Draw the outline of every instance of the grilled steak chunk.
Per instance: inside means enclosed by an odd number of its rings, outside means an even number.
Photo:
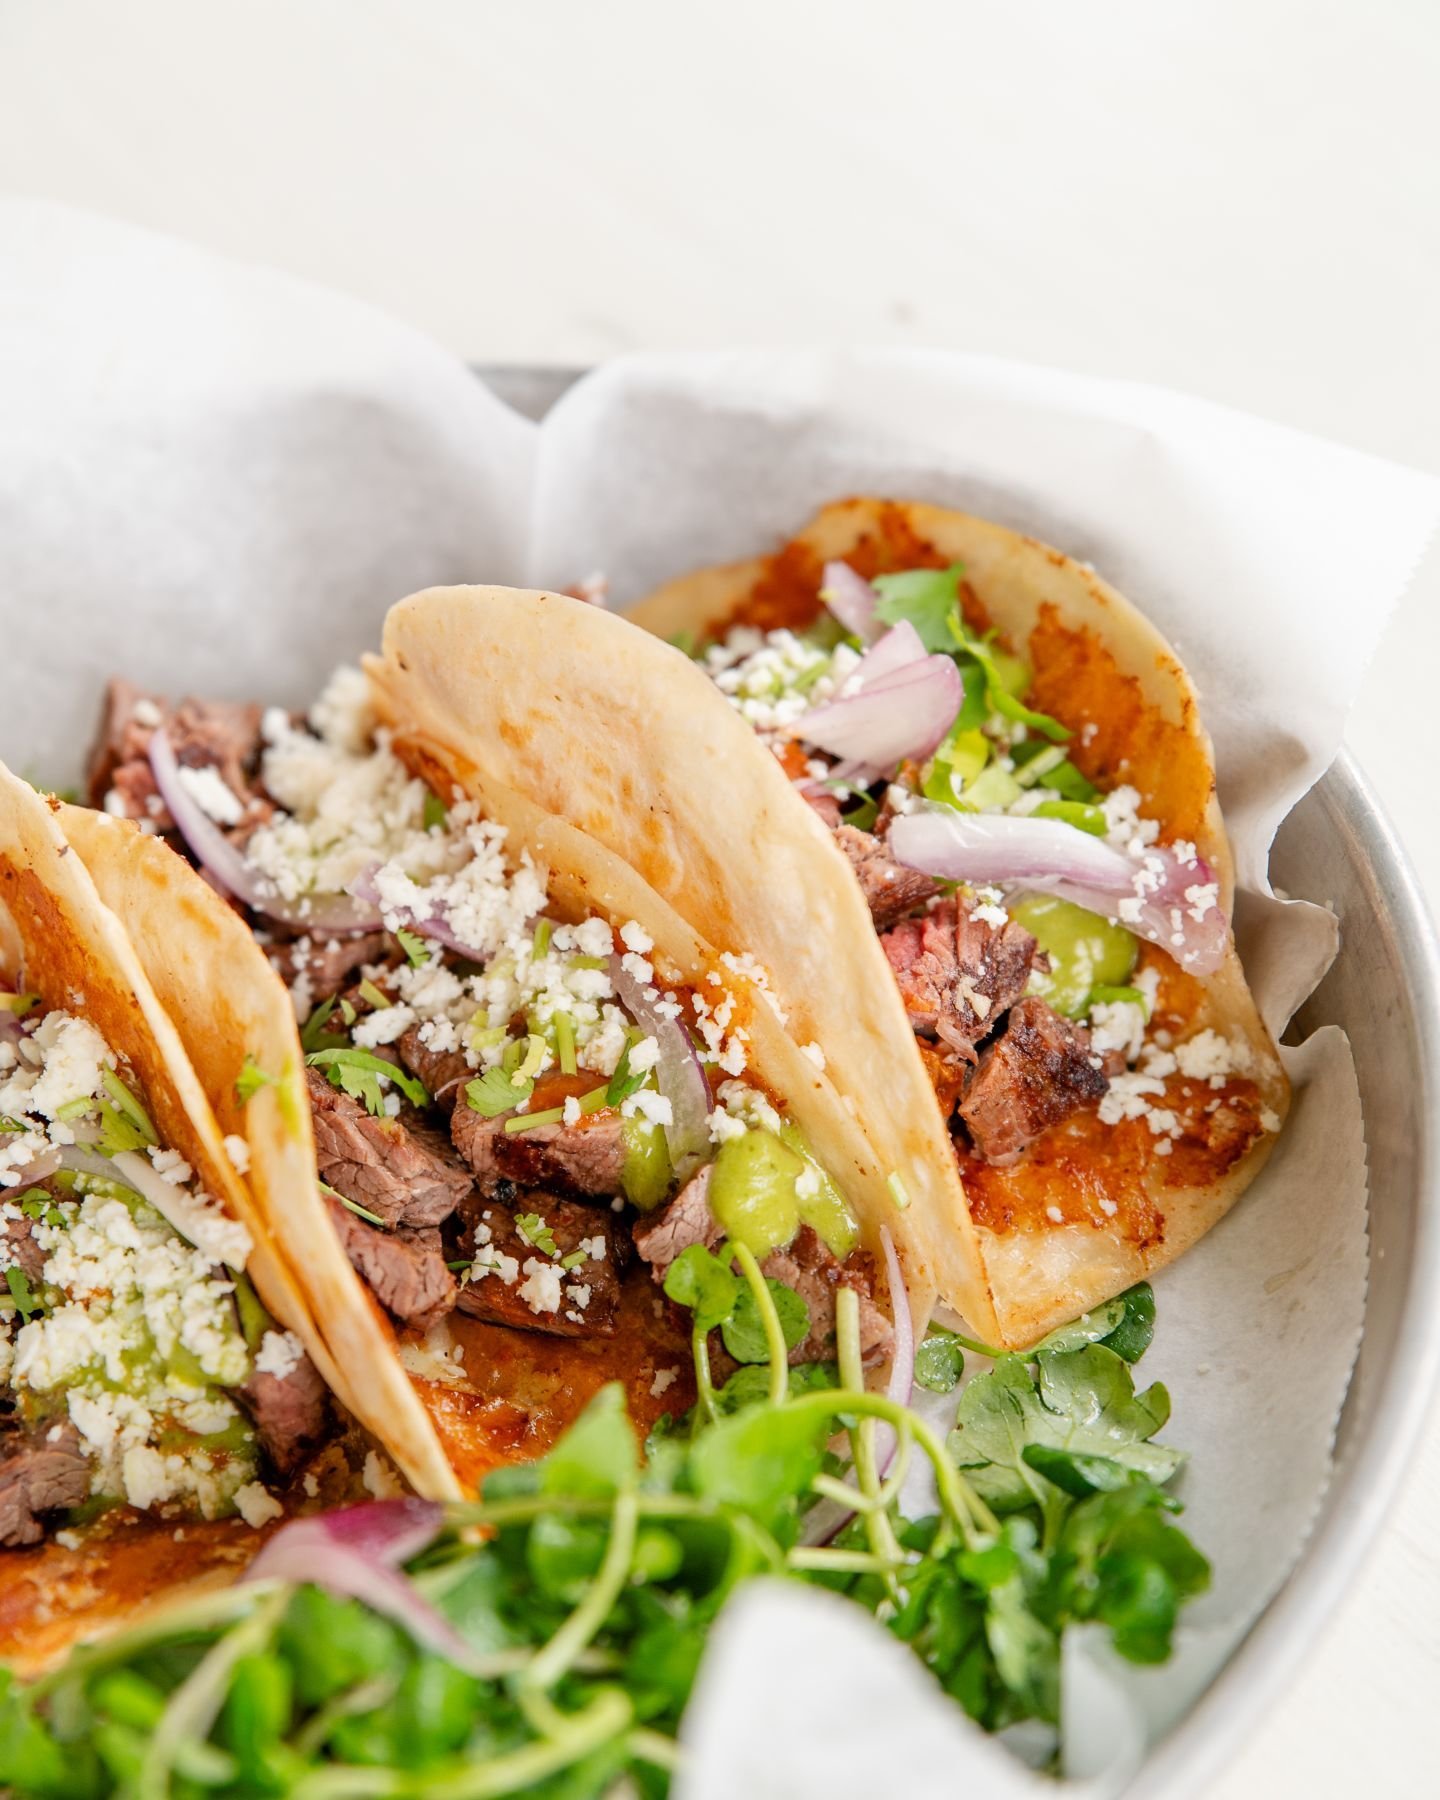
[[[454,1144],[474,1172],[482,1193],[493,1193],[499,1180],[509,1180],[520,1186],[574,1194],[610,1197],[619,1194],[626,1152],[620,1114],[606,1111],[588,1115],[572,1126],[556,1123],[507,1134],[504,1118],[487,1118],[462,1102],[451,1113],[451,1133]]]
[[[416,1229],[402,1226],[392,1232],[372,1227],[331,1196],[325,1196],[331,1218],[346,1254],[382,1306],[402,1323],[424,1330],[454,1309],[457,1285],[446,1263],[439,1232],[433,1228]]]
[[[11,1426],[0,1433],[0,1546],[12,1547],[38,1543],[47,1531],[41,1515],[80,1505],[90,1492],[90,1467],[80,1447],[79,1433],[73,1423],[68,1420],[27,1433]]]
[[[384,960],[390,942],[384,933],[367,933],[356,936],[313,939],[305,936],[286,942],[276,942],[265,945],[268,961],[288,987],[303,976],[308,981],[311,993],[317,1002],[338,994],[361,967]]]
[[[458,1309],[491,1322],[564,1336],[613,1336],[616,1327],[625,1245],[611,1214],[548,1192],[517,1192],[511,1200],[476,1200],[467,1209],[467,1226],[461,1241],[461,1253],[474,1259],[469,1278],[461,1282]],[[583,1258],[567,1271],[560,1264],[571,1257]]]
[[[126,816],[152,819],[160,830],[173,830],[173,822],[158,801],[148,761],[148,743],[158,721],[164,725],[181,767],[212,768],[251,816],[245,823],[250,830],[270,810],[269,803],[255,793],[252,779],[259,757],[262,708],[255,704],[187,699],[174,708],[123,680],[113,680],[107,687],[99,732],[87,765],[87,796],[92,806],[103,807],[113,789]]]
[[[894,1345],[891,1323],[873,1302],[873,1280],[869,1256],[857,1252],[841,1264],[810,1225],[803,1225],[789,1247],[771,1253],[761,1265],[765,1275],[795,1290],[809,1308],[810,1324],[808,1335],[789,1354],[790,1365],[833,1359],[835,1355],[835,1290],[841,1286],[852,1288],[859,1297],[859,1324],[862,1359],[867,1365],[886,1358]]]
[[[87,756],[86,797],[91,808],[102,809],[118,769],[138,763],[145,763],[147,747],[153,726],[136,718],[137,703],[147,712],[152,706],[162,717],[165,711],[164,702],[146,694],[135,684],[123,678],[114,678],[107,684],[96,738]]]
[[[280,1474],[289,1476],[325,1434],[329,1396],[321,1376],[308,1355],[304,1355],[284,1376],[257,1369],[234,1395],[252,1419],[262,1447]]]
[[[849,859],[868,905],[877,931],[885,930],[937,893],[940,885],[934,878],[899,864],[889,856],[886,844],[881,838],[847,825],[840,825],[835,832],[836,842]]]
[[[1085,1105],[1100,1100],[1110,1085],[1092,1048],[1088,1031],[1056,1013],[1043,1000],[1028,996],[1012,1006],[1004,1034],[981,1055],[977,1071],[959,1110],[978,1156],[999,1166],[1014,1162],[1037,1135]]]
[[[803,785],[799,788],[802,797],[819,816],[826,826],[833,831],[839,830],[842,820],[840,801],[833,791],[815,786]]]
[[[664,1207],[637,1221],[632,1228],[634,1244],[639,1256],[651,1265],[654,1280],[661,1284],[669,1267],[685,1250],[696,1244],[712,1250],[725,1234],[707,1204],[712,1166],[707,1165]]]
[[[473,1179],[441,1132],[411,1112],[404,1118],[375,1118],[357,1101],[333,1087],[318,1068],[306,1068],[307,1083],[315,1131],[319,1179],[383,1220],[386,1225],[434,1226],[449,1216],[471,1189]]]
[[[1033,936],[1012,920],[999,928],[946,898],[921,918],[903,921],[881,938],[916,1034],[939,1037],[969,1063],[975,1061],[975,1044],[995,1030],[1002,1016],[1022,997],[1037,959],[1038,946]]]
[[[0,1219],[0,1279],[7,1267],[18,1267],[32,1284],[38,1282],[43,1274],[46,1256],[31,1234],[31,1221],[23,1216],[15,1219]]]
[[[468,1064],[463,1050],[441,1051],[432,1049],[421,1041],[421,1026],[410,1027],[396,1042],[395,1047],[406,1069],[424,1084],[437,1105],[448,1112],[454,1107],[462,1085],[479,1073]]]

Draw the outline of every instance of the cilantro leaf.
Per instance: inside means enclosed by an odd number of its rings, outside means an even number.
[[[697,1328],[704,1333],[723,1325],[732,1317],[744,1284],[722,1261],[701,1245],[688,1246],[666,1271],[663,1286],[666,1296],[694,1313]]]
[[[141,1150],[157,1141],[107,1101],[96,1101],[93,1106],[99,1121],[99,1136],[94,1147],[103,1155],[112,1156],[120,1152]]]
[[[423,1083],[406,1073],[399,1065],[358,1047],[317,1051],[307,1056],[306,1063],[323,1069],[332,1085],[361,1101],[374,1116],[381,1116],[384,1110],[384,1095],[379,1085],[381,1077],[389,1080],[416,1108],[428,1105],[429,1095]]]
[[[422,818],[423,829],[427,832],[438,830],[444,830],[448,822],[448,813],[445,805],[439,796],[432,791],[427,791],[423,805]]]
[[[29,1278],[23,1268],[17,1265],[12,1265],[5,1270],[5,1279],[11,1297],[22,1320],[27,1323],[32,1316],[45,1310],[43,1301],[34,1294]]]
[[[251,1055],[246,1054],[240,1075],[236,1081],[236,1094],[240,1104],[247,1104],[264,1086],[280,1086],[280,1078],[264,1070]]]
[[[964,1354],[959,1338],[952,1333],[932,1326],[915,1351],[914,1383],[930,1392],[941,1393],[952,1392],[964,1371]]]
[[[327,1048],[345,1047],[347,1040],[343,1034],[336,1032],[327,1032],[326,1028],[336,1008],[337,998],[331,995],[314,1008],[301,1031],[300,1038],[302,1049],[307,1056]]]
[[[918,569],[874,577],[871,584],[877,592],[876,616],[886,624],[894,625],[907,621],[915,628],[927,652],[953,653],[955,647],[949,622],[958,605],[958,590],[964,566],[957,563],[945,569]]]
[[[764,1325],[753,1291],[746,1283],[737,1296],[730,1314],[722,1323],[722,1336],[726,1349],[737,1362],[748,1364],[769,1363],[769,1348]],[[792,1350],[807,1337],[810,1327],[810,1311],[804,1299],[792,1289],[775,1279],[767,1278],[766,1285],[775,1304],[787,1351]]]
[[[478,1078],[467,1083],[465,1091],[467,1105],[484,1117],[494,1118],[511,1111],[523,1100],[528,1100],[534,1088],[534,1082],[526,1077],[517,1083],[502,1067],[494,1067]]]
[[[632,1032],[606,1090],[606,1106],[613,1107],[619,1105],[646,1084],[649,1078],[649,1072],[632,1072],[630,1064],[631,1051],[641,1035]]]
[[[393,934],[399,946],[405,955],[410,966],[417,968],[425,966],[430,960],[430,953],[425,940],[417,934],[403,927],[398,927]]]
[[[159,1141],[154,1125],[135,1093],[110,1068],[102,1068],[101,1079],[116,1110],[140,1137],[143,1144],[157,1145]]]
[[[1149,1282],[1141,1282],[1118,1297],[1124,1304],[1123,1316],[1112,1332],[1102,1340],[1106,1347],[1132,1365],[1141,1358],[1153,1339],[1156,1313],[1154,1294]]]

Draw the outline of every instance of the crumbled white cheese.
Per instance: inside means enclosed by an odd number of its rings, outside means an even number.
[[[627,950],[643,956],[654,948],[654,939],[635,921],[627,921],[620,926],[619,933],[620,939]]]
[[[526,1279],[516,1291],[533,1313],[556,1313],[560,1308],[562,1283],[560,1267],[555,1263],[532,1257],[526,1259],[523,1268]]]
[[[649,1089],[640,1089],[622,1102],[620,1111],[624,1117],[642,1117],[653,1125],[668,1126],[673,1124],[673,1107],[669,1098]]]
[[[236,1509],[246,1524],[253,1529],[258,1529],[270,1522],[283,1516],[283,1505],[258,1481],[251,1481],[238,1489],[234,1496]]]
[[[363,1466],[362,1479],[367,1491],[377,1500],[400,1498],[406,1491],[403,1483],[390,1461],[379,1452],[373,1449],[368,1452]]]
[[[278,1379],[284,1379],[298,1366],[305,1353],[303,1345],[297,1335],[291,1331],[266,1330],[255,1356],[255,1367],[258,1372],[268,1373]]]
[[[812,1041],[800,1046],[801,1053],[807,1057],[818,1071],[823,1073],[826,1068],[826,1059],[824,1051],[818,1043]]]
[[[223,1140],[224,1148],[227,1156],[237,1174],[244,1176],[250,1169],[250,1152],[247,1140],[235,1134],[227,1134]]]
[[[678,1378],[678,1369],[674,1367],[657,1370],[654,1376],[649,1390],[652,1397],[658,1398],[664,1395]]]
[[[190,766],[182,763],[176,766],[176,775],[182,789],[207,817],[222,826],[233,826],[239,823],[244,813],[244,805],[213,765]]]

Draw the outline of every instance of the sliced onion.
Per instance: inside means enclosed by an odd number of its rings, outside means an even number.
[[[413,1497],[358,1505],[290,1521],[271,1537],[249,1567],[246,1578],[314,1584],[332,1593],[356,1599],[399,1624],[420,1644],[467,1668],[475,1663],[473,1652],[449,1621],[423,1596],[397,1565],[422,1551],[439,1532],[444,1517],[442,1507]]]
[[[164,728],[156,728],[149,739],[148,757],[158,790],[176,826],[195,857],[220,886],[251,909],[298,930],[334,934],[356,934],[381,929],[378,912],[347,894],[306,896],[291,902],[269,891],[242,854],[184,787],[174,752]]]
[[[350,885],[350,893],[364,903],[376,906],[376,927],[384,926],[387,919],[421,937],[437,942],[467,960],[481,962],[485,961],[485,953],[458,938],[441,911],[425,916],[409,906],[386,909],[384,919],[380,915],[380,897],[374,878],[380,864],[369,865]]]
[[[1199,975],[1212,974],[1224,960],[1229,944],[1229,926],[1217,896],[1202,892],[1217,885],[1213,869],[1200,857],[1184,863],[1171,850],[1152,846],[1136,858],[1059,820],[1000,814],[963,814],[948,808],[902,815],[892,823],[887,839],[891,853],[901,864],[944,879],[1025,888],[1049,893],[1112,920],[1168,952],[1186,970]]]
[[[874,642],[884,629],[876,617],[877,591],[844,561],[831,561],[824,566],[820,598],[834,617],[848,630],[867,644]]]
[[[59,1147],[51,1145],[39,1153],[27,1164],[17,1170],[11,1169],[6,1172],[11,1178],[0,1191],[0,1195],[20,1188],[29,1183],[41,1181],[63,1166],[63,1153]]]
[[[617,998],[642,1029],[655,1038],[660,1050],[655,1076],[660,1093],[671,1102],[672,1122],[664,1128],[671,1162],[679,1179],[684,1180],[708,1150],[711,1098],[705,1074],[691,1038],[679,1020],[657,1010],[661,1002],[648,999],[645,988],[624,968],[619,957],[612,957],[610,975]]]
[[[922,761],[938,747],[958,715],[964,696],[961,673],[950,656],[926,654],[915,628],[906,620],[885,634],[861,660],[839,696],[812,709],[792,726],[794,735],[842,759],[844,776],[866,781],[882,777],[907,758]]]

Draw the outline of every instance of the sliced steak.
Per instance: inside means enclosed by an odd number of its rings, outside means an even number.
[[[251,1418],[263,1449],[281,1475],[290,1475],[325,1435],[328,1415],[328,1392],[318,1370],[307,1354],[302,1356],[284,1375],[257,1369],[243,1386],[235,1390],[235,1396]]]
[[[810,1225],[803,1225],[789,1247],[771,1253],[761,1265],[765,1275],[796,1291],[809,1308],[810,1322],[808,1336],[789,1353],[790,1365],[834,1359],[835,1353],[835,1290],[844,1285],[859,1295],[859,1326],[862,1357],[866,1365],[885,1359],[893,1349],[893,1331],[889,1320],[873,1301],[873,1280],[869,1256],[857,1252],[841,1263]]]
[[[415,1229],[403,1226],[392,1232],[372,1227],[331,1196],[325,1196],[332,1220],[347,1256],[385,1310],[402,1323],[424,1330],[452,1311],[456,1300],[456,1281],[447,1266],[439,1232],[433,1228]]]
[[[932,877],[899,864],[891,858],[883,839],[843,823],[835,830],[835,840],[849,860],[868,904],[876,930],[884,931],[938,893],[941,885]]]
[[[384,960],[390,941],[384,933],[366,933],[350,937],[334,937],[318,940],[303,936],[289,942],[275,942],[265,946],[268,961],[289,987],[303,976],[307,982],[316,1002],[338,995],[360,968]]]
[[[487,1118],[462,1102],[451,1113],[451,1136],[456,1147],[472,1169],[482,1193],[493,1193],[502,1179],[521,1186],[580,1195],[612,1197],[619,1194],[626,1153],[622,1118],[614,1111],[601,1111],[582,1118],[573,1126],[555,1123],[507,1134],[504,1118]]]
[[[487,1321],[564,1336],[613,1336],[620,1302],[625,1243],[610,1214],[549,1192],[519,1191],[509,1203],[493,1198],[467,1208],[467,1225],[461,1241],[461,1253],[473,1259],[469,1277],[462,1282],[457,1303],[460,1310]],[[569,1271],[560,1265],[571,1257],[584,1257]]]
[[[476,1077],[479,1072],[470,1066],[462,1050],[440,1051],[431,1048],[421,1041],[421,1026],[410,1027],[396,1042],[395,1047],[405,1068],[425,1085],[437,1105],[448,1113],[454,1106],[465,1082]]]
[[[14,1219],[0,1219],[4,1234],[0,1236],[0,1280],[8,1267],[18,1267],[32,1284],[38,1283],[42,1277],[47,1255],[34,1240],[31,1229],[32,1221],[22,1216]]]
[[[837,831],[842,824],[842,813],[839,799],[833,791],[806,783],[798,787],[801,796],[830,830]]]
[[[411,1113],[407,1118],[375,1118],[357,1101],[333,1087],[319,1069],[307,1068],[307,1083],[316,1138],[318,1173],[323,1182],[392,1226],[434,1226],[449,1216],[472,1189],[472,1178],[441,1131]]]
[[[631,1230],[638,1255],[651,1266],[654,1280],[661,1284],[669,1267],[685,1250],[697,1244],[712,1250],[725,1234],[710,1210],[708,1196],[712,1166],[707,1165],[664,1207],[636,1222]]]
[[[173,830],[173,821],[158,800],[148,761],[149,741],[157,724],[163,724],[181,767],[214,769],[248,815],[231,829],[249,832],[273,809],[255,790],[254,779],[260,753],[262,708],[256,704],[188,698],[175,707],[120,678],[107,686],[98,735],[90,753],[87,771],[87,795],[92,806],[104,807],[112,791],[118,798],[109,805],[129,817],[151,819],[160,830]]]
[[[998,927],[946,898],[921,918],[905,920],[882,937],[882,946],[895,974],[913,1029],[920,1035],[939,1037],[965,1061],[975,1061],[975,1044],[995,1030],[1004,1014],[1023,996],[1039,953],[1036,939],[1013,920]]]
[[[959,1110],[978,1156],[996,1165],[1012,1164],[1036,1137],[1083,1106],[1100,1100],[1110,1085],[1091,1046],[1089,1031],[1057,1014],[1044,1000],[1027,996],[1011,1008],[1005,1032],[981,1056],[977,1071]]]
[[[46,1533],[43,1515],[80,1505],[89,1496],[91,1468],[81,1449],[77,1428],[68,1419],[27,1433],[11,1427],[0,1433],[0,1546],[13,1547],[38,1543]]]
[[[87,756],[86,799],[91,808],[102,809],[119,768],[140,764],[148,770],[146,751],[154,723],[144,723],[136,717],[136,706],[148,714],[151,708],[163,718],[165,710],[164,702],[143,692],[137,685],[123,678],[114,678],[107,683],[96,737]]]

